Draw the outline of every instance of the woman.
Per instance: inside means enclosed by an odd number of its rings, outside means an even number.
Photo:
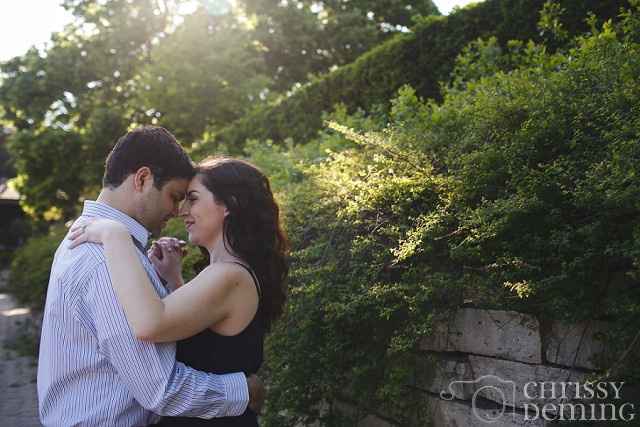
[[[210,263],[191,281],[183,286],[180,250],[177,239],[163,238],[149,252],[149,257],[159,274],[175,291],[163,299],[159,298],[134,251],[134,244],[126,228],[118,222],[102,219],[77,225],[71,231],[72,247],[87,241],[103,244],[112,283],[131,328],[138,338],[158,342],[177,341],[177,359],[196,369],[217,374],[243,371],[248,375],[256,372],[262,363],[263,337],[271,324],[282,312],[285,299],[284,283],[289,270],[286,260],[287,239],[279,223],[279,209],[266,178],[256,167],[245,161],[220,157],[205,161],[198,166],[196,175],[189,185],[185,202],[180,211],[192,244],[200,246]],[[178,417],[163,418],[162,426],[204,425],[217,426],[257,426],[257,416],[248,409],[242,416],[207,420]]]

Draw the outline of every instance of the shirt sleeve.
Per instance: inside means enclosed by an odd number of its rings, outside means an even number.
[[[132,332],[112,286],[106,263],[102,262],[89,273],[86,280],[86,291],[83,298],[91,315],[98,341],[98,351],[108,360],[137,401],[146,409],[163,416],[183,416],[203,418],[238,416],[245,412],[249,401],[247,381],[243,373],[216,375],[195,370],[175,360],[175,343],[155,343],[138,340]]]

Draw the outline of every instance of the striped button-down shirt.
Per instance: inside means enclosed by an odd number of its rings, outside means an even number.
[[[213,375],[189,368],[175,359],[176,349],[174,343],[154,343],[138,340],[132,332],[112,286],[102,246],[88,242],[70,250],[66,237],[56,251],[49,282],[42,328],[37,381],[40,420],[46,426],[138,426],[151,424],[160,420],[158,415],[185,416],[205,418],[241,415],[248,405],[248,390],[244,374]],[[146,247],[149,236],[148,231],[139,223],[122,212],[102,203],[86,201],[82,216],[108,218],[122,222],[134,238]],[[165,297],[167,293],[148,258],[140,252],[139,257],[160,297]]]

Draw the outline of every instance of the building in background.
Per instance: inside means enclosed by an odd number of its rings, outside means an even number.
[[[6,148],[6,142],[9,135],[9,130],[5,128],[0,128],[0,251],[9,251],[15,248],[21,244],[24,238],[23,233],[19,231],[24,229],[22,225],[24,221],[24,214],[19,204],[20,197],[19,193],[8,185],[9,179],[15,177],[15,171],[11,163],[11,160]]]

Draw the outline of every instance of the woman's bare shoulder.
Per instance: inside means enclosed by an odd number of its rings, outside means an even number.
[[[248,278],[252,280],[250,273],[243,267],[234,262],[218,262],[209,265],[200,272],[197,277],[208,283],[213,283],[217,286],[229,287],[230,288],[235,286],[243,282]]]

